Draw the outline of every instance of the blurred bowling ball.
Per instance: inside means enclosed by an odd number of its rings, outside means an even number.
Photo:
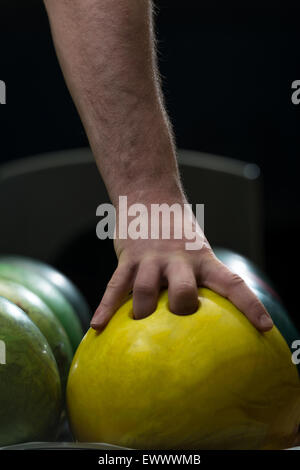
[[[72,306],[80,319],[83,330],[86,331],[89,327],[91,316],[90,309],[85,299],[77,287],[63,274],[49,265],[43,262],[30,258],[19,256],[1,256],[0,261],[7,263],[12,263],[21,266],[27,270],[32,270],[40,275],[56,287],[64,296]]]
[[[32,441],[51,440],[55,438],[58,428],[62,408],[61,384],[56,362],[49,345],[39,329],[21,309],[6,299],[0,297],[0,446]]]
[[[45,278],[38,273],[21,265],[11,262],[4,262],[4,259],[0,261],[0,277],[7,279],[22,285],[29,289],[44,301],[60,322],[67,334],[71,343],[74,353],[83,336],[83,331],[79,320],[75,311],[72,306],[67,300],[58,288]]]
[[[293,352],[292,343],[300,338],[299,332],[290,318],[287,311],[281,302],[275,299],[271,296],[267,294],[257,290],[253,289],[255,293],[270,314],[276,326],[282,334],[291,350]]]
[[[277,449],[292,446],[297,437],[300,420],[300,380],[296,368],[293,364],[288,346],[276,327],[264,334],[257,331],[244,315],[226,299],[207,289],[199,289],[200,306],[195,314],[183,316],[174,315],[169,311],[167,290],[161,293],[156,311],[150,316],[141,320],[133,320],[132,299],[127,300],[113,317],[107,327],[100,333],[90,329],[82,341],[73,360],[67,387],[67,401],[71,427],[76,440],[86,442],[104,442],[131,448],[153,449]]]
[[[22,309],[39,329],[48,342],[55,357],[60,374],[63,390],[65,390],[68,375],[73,356],[72,348],[67,335],[61,324],[46,304],[35,294],[23,286],[8,280],[0,278],[0,296],[9,300]]]
[[[263,271],[259,268],[251,261],[247,258],[239,254],[227,249],[221,248],[215,248],[214,252],[218,259],[222,262],[233,272],[237,274],[244,279],[250,288],[254,288],[262,292],[266,292],[279,300],[279,297],[275,290],[273,284]]]
[[[294,340],[300,338],[300,334],[283,305],[271,282],[265,274],[250,261],[246,258],[229,250],[220,248],[215,248],[214,252],[217,257],[221,261],[231,270],[243,278],[246,283],[262,302],[272,318],[275,324],[287,342],[290,348]]]

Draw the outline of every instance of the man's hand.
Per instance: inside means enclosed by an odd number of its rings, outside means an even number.
[[[156,307],[161,287],[168,287],[169,307],[174,314],[193,314],[198,308],[198,286],[207,287],[227,298],[237,306],[248,318],[259,331],[266,331],[272,328],[273,322],[261,303],[238,275],[234,274],[215,257],[209,244],[194,218],[194,230],[201,246],[198,250],[187,250],[187,244],[192,242],[186,238],[178,239],[144,239],[133,240],[129,238],[115,241],[115,248],[119,261],[118,266],[108,285],[102,300],[91,322],[91,326],[96,329],[104,328],[129,293],[133,290],[133,314],[136,319],[144,318],[153,313]],[[184,224],[184,218],[179,221],[172,219],[172,225],[169,232],[174,234],[176,224]],[[181,202],[182,206],[185,202],[183,197]],[[183,229],[183,227],[176,227],[176,229]],[[150,202],[148,208],[150,213]]]

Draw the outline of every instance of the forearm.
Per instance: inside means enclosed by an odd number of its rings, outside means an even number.
[[[143,192],[168,192],[176,197],[181,191],[176,162],[174,145],[169,123],[164,109],[157,72],[152,22],[151,0],[45,0],[59,59],[68,85],[84,125],[99,168],[108,189],[111,198],[116,204],[119,195],[135,194],[139,200]]]

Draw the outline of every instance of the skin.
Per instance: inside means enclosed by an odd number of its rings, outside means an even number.
[[[148,209],[152,203],[186,203],[176,161],[176,150],[170,124],[164,106],[157,68],[153,27],[152,4],[150,0],[45,0],[57,53],[67,83],[86,130],[93,153],[111,199],[119,216],[119,196],[128,196],[128,205],[142,202]],[[161,287],[168,286],[170,310],[176,314],[191,314],[198,308],[198,286],[208,287],[232,301],[248,318],[259,331],[267,331],[272,328],[273,322],[263,306],[240,277],[230,271],[216,259],[208,242],[194,219],[194,226],[206,242],[201,250],[186,251],[185,240],[151,240],[115,239],[115,248],[118,259],[118,266],[94,315],[90,326],[100,330],[106,325],[129,292],[133,290],[133,307],[135,319],[143,318],[154,312]]]

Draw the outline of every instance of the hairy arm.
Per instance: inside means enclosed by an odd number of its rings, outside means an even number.
[[[68,85],[84,125],[98,166],[114,206],[119,210],[118,199],[120,195],[128,197],[128,204],[142,202],[147,206],[153,203],[185,204],[185,199],[177,168],[175,147],[169,121],[164,107],[157,69],[153,25],[152,2],[148,0],[45,0],[58,56]],[[188,252],[185,248],[185,240],[115,240],[115,246],[119,263],[92,322],[92,327],[101,328],[106,324],[129,291],[133,290],[135,316],[139,318],[152,313],[156,306],[159,290],[162,285],[168,285],[170,308],[174,313],[190,313],[196,309],[198,304],[197,284],[209,287],[227,297],[241,309],[258,329],[269,330],[273,323],[262,305],[239,277],[233,274],[216,259],[208,243],[201,250]]]
[[[151,8],[151,2],[143,0],[49,0],[45,2],[49,15],[58,56],[67,82],[85,127],[95,157],[113,203],[118,204],[118,194],[126,195],[141,189],[152,191],[166,184],[170,190],[178,191],[180,187],[177,170],[173,140],[168,120],[162,102],[153,45],[153,34]]]

